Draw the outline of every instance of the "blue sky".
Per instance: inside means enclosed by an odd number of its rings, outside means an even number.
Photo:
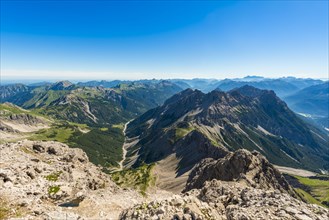
[[[106,79],[174,78],[225,78],[242,77],[246,75],[259,75],[269,77],[291,76],[302,77],[328,78],[328,1],[153,1],[9,1],[1,0],[1,80],[53,80],[68,79],[73,80]]]

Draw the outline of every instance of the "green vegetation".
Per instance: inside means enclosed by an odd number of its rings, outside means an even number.
[[[320,203],[322,202],[320,202],[311,195],[305,191],[299,188],[295,188],[295,192],[297,192],[297,194],[303,198],[303,199],[309,203],[320,205],[324,206]]]
[[[320,177],[309,178],[307,177],[293,176],[296,178],[297,178],[300,183],[305,186],[309,189],[306,193],[310,194],[305,196],[308,202],[314,203],[314,200],[310,199],[309,195],[310,196],[312,197],[316,200],[324,205],[329,206],[326,204],[329,204],[329,181],[324,179],[325,180],[320,179]]]
[[[112,173],[111,175],[114,182],[115,182],[120,186],[122,187],[133,188],[139,191],[142,195],[146,195],[146,191],[148,187],[156,185],[155,184],[156,179],[154,176],[153,177],[151,171],[155,165],[154,163],[152,164],[144,164],[137,168],[133,169],[129,169]]]
[[[71,147],[77,147],[82,149],[86,152],[88,156],[90,161],[97,165],[99,164],[105,167],[115,166],[119,165],[117,164],[122,158],[122,145],[124,141],[124,137],[121,129],[111,127],[99,128],[89,128],[87,125],[75,123],[70,123],[59,121],[51,127],[47,129],[43,129],[36,132],[29,137],[30,140],[35,140],[56,141],[68,144]],[[84,133],[80,131],[87,130],[88,132]]]
[[[114,128],[118,128],[122,130],[124,129],[124,124],[122,123],[118,124],[115,124],[111,126]]]
[[[118,161],[122,160],[122,145],[124,141],[124,137],[122,132],[123,131],[117,128],[108,127],[107,129],[99,129],[95,128],[90,130],[90,132],[86,133],[77,132],[73,133],[69,139],[69,146],[82,148],[86,152],[88,156],[90,161],[97,165],[101,165],[105,167],[118,166]]]
[[[54,125],[51,128],[47,129],[42,129],[36,132],[30,137],[28,138],[31,140],[35,140],[54,141],[58,141],[64,143],[69,143],[69,139],[73,134],[74,132],[78,132],[78,128],[68,123],[61,124],[59,123]]]
[[[55,194],[60,190],[60,186],[56,185],[57,186],[50,186],[48,189],[48,194]]]
[[[19,108],[14,106],[15,105],[5,104],[0,104],[0,111],[4,113],[1,114],[4,116],[8,116],[12,114],[19,114],[26,113],[29,111],[25,111]]]
[[[193,127],[188,127],[186,128],[176,128],[175,133],[175,141],[176,141],[182,138],[192,131],[196,129]]]
[[[62,172],[63,171],[60,171],[53,173],[46,176],[45,179],[49,181],[57,181]]]

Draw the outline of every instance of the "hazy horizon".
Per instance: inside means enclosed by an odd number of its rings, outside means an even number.
[[[50,83],[54,83],[62,81],[69,81],[73,83],[87,82],[94,81],[129,81],[134,82],[132,81],[147,80],[198,80],[196,79],[203,80],[216,80],[218,81],[228,79],[232,80],[236,79],[240,80],[249,77],[261,77],[265,79],[275,79],[290,78],[292,77],[298,79],[308,79],[321,80],[326,83],[329,79],[327,78],[322,78],[304,77],[306,78],[290,76],[278,77],[265,77],[254,75],[248,75],[240,78],[229,77],[225,78],[179,78],[181,77],[173,78],[150,78],[128,79],[93,79],[94,78],[86,79],[69,79],[65,78],[59,79],[28,79],[6,80],[0,79],[0,84],[3,85],[13,84],[20,83],[28,85],[28,84],[41,83],[45,82]]]
[[[88,80],[113,79],[134,80],[144,78],[240,78],[247,75],[258,75],[275,78],[291,75],[300,78],[328,78],[328,1],[227,1],[223,2],[209,1],[176,2],[172,1],[101,1],[96,3],[87,1],[5,1],[1,2],[1,77],[2,81],[33,80]]]

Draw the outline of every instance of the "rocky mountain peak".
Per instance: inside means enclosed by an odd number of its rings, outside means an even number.
[[[74,84],[69,81],[59,81],[55,83],[50,86],[50,89],[53,90],[66,90],[72,87]]]
[[[246,96],[253,98],[258,98],[264,95],[271,95],[272,97],[276,97],[276,95],[274,91],[272,90],[265,90],[259,89],[249,85],[245,85],[243,86],[229,91],[229,93],[231,93],[238,92],[243,95]]]
[[[185,191],[195,188],[201,188],[205,182],[215,179],[225,181],[236,181],[255,188],[268,189],[276,189],[289,194],[294,195],[294,193],[288,183],[278,170],[271,164],[270,164],[266,158],[256,151],[250,152],[244,149],[241,149],[234,152],[231,152],[223,158],[218,160],[210,159],[206,159],[197,164],[191,172],[186,186]]]

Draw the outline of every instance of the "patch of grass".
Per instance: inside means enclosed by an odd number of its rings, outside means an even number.
[[[300,191],[297,191],[303,193],[302,197],[306,199],[308,201],[312,203],[319,204],[329,207],[325,204],[329,204],[329,181],[327,180],[322,180],[318,178],[314,177],[311,178],[298,176],[294,176],[298,181],[300,183],[303,185],[307,186],[307,192],[305,191],[302,192],[299,188],[295,189]]]
[[[124,129],[124,124],[122,123],[118,124],[115,124],[111,126],[114,128],[118,128],[122,130]]]
[[[113,181],[122,187],[131,188],[138,190],[141,194],[145,196],[146,195],[146,191],[150,186],[154,186],[156,178],[150,173],[155,165],[154,163],[152,164],[144,164],[137,168],[133,169],[133,168],[121,171],[115,172],[111,174]]]
[[[57,124],[48,129],[42,129],[36,132],[30,137],[28,138],[31,140],[37,140],[52,141],[56,141],[64,143],[68,143],[69,138],[73,135],[73,133],[77,131],[78,129],[74,126],[70,125],[66,123],[67,124]]]
[[[316,199],[321,202],[325,202],[329,203],[329,181],[325,180],[309,178],[305,177],[295,176],[301,184],[308,186],[310,189],[310,190],[309,194],[313,196]]]
[[[62,172],[63,171],[59,171],[54,173],[53,173],[46,176],[45,177],[46,180],[51,181],[57,181]]]
[[[192,131],[196,129],[193,127],[188,127],[186,128],[176,128],[175,133],[175,141],[176,141],[182,138]]]
[[[295,188],[295,192],[297,192],[297,194],[303,198],[306,202],[319,205],[323,205],[320,202],[311,195],[305,191],[299,188]]]
[[[87,124],[83,124],[72,122],[68,122],[70,125],[81,128],[82,129],[88,129],[89,128]]]
[[[55,194],[60,190],[60,186],[56,185],[57,186],[50,186],[48,189],[48,194]]]
[[[75,123],[70,123],[62,121],[57,121],[55,125],[54,123],[51,128],[45,129],[40,130],[31,135],[28,139],[33,140],[56,141],[64,143],[71,147],[77,147],[83,149],[87,154],[91,162],[97,165],[101,165],[105,167],[111,167],[118,166],[118,162],[122,159],[122,145],[124,141],[124,137],[121,129],[117,128],[110,127],[98,128],[91,128],[86,125]],[[80,129],[90,129],[88,133],[83,133]]]
[[[19,114],[28,113],[28,111],[25,111],[17,107],[16,107],[13,105],[8,104],[4,103],[5,104],[0,104],[0,112],[2,112],[1,116],[2,115],[5,116],[9,116],[13,114]]]

